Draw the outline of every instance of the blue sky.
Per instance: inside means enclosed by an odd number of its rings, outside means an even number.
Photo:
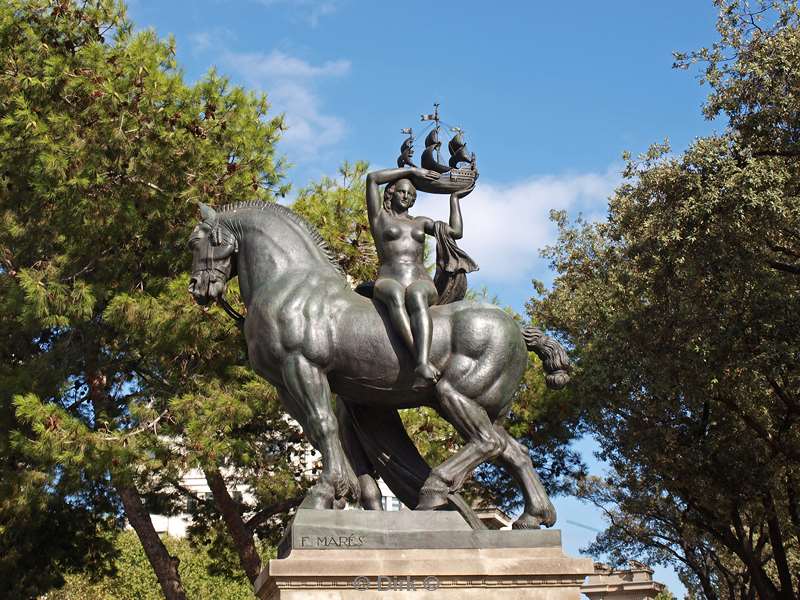
[[[477,189],[462,202],[465,234],[461,244],[482,266],[470,284],[487,286],[501,301],[521,311],[532,291],[530,279],[552,280],[552,274],[537,252],[555,238],[547,216],[551,207],[602,219],[609,196],[619,181],[622,151],[643,152],[651,144],[668,138],[677,152],[720,125],[706,122],[699,111],[707,90],[698,85],[696,74],[671,69],[673,51],[694,49],[715,40],[715,12],[710,0],[526,2],[375,2],[344,0],[134,0],[128,11],[139,27],[152,27],[162,36],[173,34],[187,80],[195,80],[213,65],[238,83],[266,92],[276,112],[284,112],[290,127],[279,147],[292,166],[287,175],[295,190],[324,175],[334,175],[341,161],[363,159],[378,167],[393,165],[403,138],[400,128],[420,128],[419,115],[439,102],[444,120],[465,128],[470,149],[477,153],[481,177]],[[593,536],[591,531],[566,524],[566,519],[602,528],[600,515],[565,499],[560,507],[566,546],[573,553]],[[421,195],[414,213],[444,219],[448,211],[446,197]],[[680,589],[673,576],[659,571],[658,575],[676,591]],[[591,443],[583,442],[580,447],[590,454]]]

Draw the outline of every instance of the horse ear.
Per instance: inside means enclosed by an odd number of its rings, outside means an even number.
[[[211,207],[201,202],[199,205],[201,220],[213,226],[216,225],[218,218],[216,211]]]

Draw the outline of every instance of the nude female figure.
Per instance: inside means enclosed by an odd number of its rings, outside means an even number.
[[[417,361],[415,371],[420,379],[427,383],[436,383],[441,373],[430,363],[432,324],[428,309],[438,300],[437,289],[423,262],[423,257],[426,235],[434,235],[434,221],[426,216],[414,217],[407,212],[416,201],[416,189],[407,177],[411,175],[431,181],[439,177],[439,173],[419,168],[397,168],[368,173],[366,184],[366,196],[369,220],[380,264],[378,278],[375,283],[373,296],[386,306],[393,326]],[[473,190],[469,188],[451,194],[449,223],[447,233],[454,239],[460,239],[463,234],[462,221],[459,200]],[[378,187],[387,183],[382,198]]]

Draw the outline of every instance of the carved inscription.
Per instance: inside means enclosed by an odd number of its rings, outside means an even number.
[[[352,534],[348,536],[301,536],[301,547],[308,548],[338,548],[359,547],[364,545],[366,541],[366,536]]]

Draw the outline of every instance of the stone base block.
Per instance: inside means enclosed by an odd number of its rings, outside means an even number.
[[[272,560],[256,582],[256,595],[262,600],[425,600],[429,599],[458,600],[579,600],[581,586],[586,576],[593,572],[592,560],[567,557],[559,549],[490,548],[486,549],[361,550],[355,549],[325,550],[293,550],[288,558]]]
[[[583,579],[594,572],[592,560],[569,557],[562,553],[559,531],[471,531],[456,513],[341,511],[311,511],[300,509],[281,546],[280,558],[271,560],[255,583],[256,596],[262,600],[526,600],[578,600]]]

